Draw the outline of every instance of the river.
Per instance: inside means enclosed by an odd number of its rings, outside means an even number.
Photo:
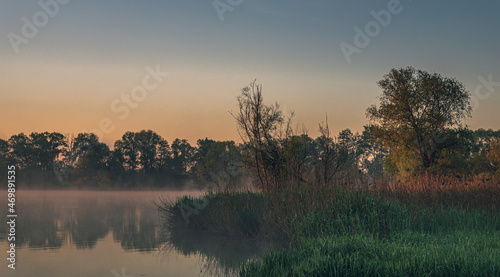
[[[9,234],[7,196],[5,192],[0,193],[0,210],[6,226],[0,237],[2,264],[0,268],[0,276],[53,277],[80,277],[98,276],[121,277],[170,276],[211,276],[234,275],[242,262],[258,257],[268,250],[270,246],[255,240],[239,239],[209,235],[198,232],[187,232],[180,234],[175,234],[162,227],[163,218],[154,205],[162,200],[174,201],[179,197],[196,192],[150,191],[16,191],[15,258],[15,269],[8,268],[10,244],[7,240]]]

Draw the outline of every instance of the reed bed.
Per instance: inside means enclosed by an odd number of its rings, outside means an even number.
[[[468,178],[464,177],[431,175],[426,174],[402,180],[387,179],[377,181],[374,186],[349,187],[334,185],[291,185],[282,190],[263,193],[221,193],[210,196],[208,205],[191,218],[190,228],[206,230],[227,235],[242,235],[284,241],[288,243],[288,249],[271,253],[242,267],[241,276],[413,276],[429,275],[436,276],[490,276],[500,274],[500,185],[497,181],[483,177]],[[196,199],[186,197],[181,199],[170,209],[174,211],[181,205],[194,205]]]

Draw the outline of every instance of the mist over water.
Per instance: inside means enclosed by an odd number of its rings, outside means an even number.
[[[0,269],[0,276],[157,276],[207,276],[233,273],[239,267],[240,263],[263,253],[264,247],[255,242],[205,235],[196,232],[172,234],[168,229],[162,228],[163,218],[154,205],[162,200],[174,201],[179,197],[186,195],[200,195],[200,192],[192,191],[43,191],[17,191],[16,207],[18,216],[16,230],[16,270],[9,269],[5,261]],[[7,228],[0,231],[0,242],[3,261],[7,258],[8,243],[6,238]],[[0,192],[0,212],[7,214],[7,196],[5,192]]]

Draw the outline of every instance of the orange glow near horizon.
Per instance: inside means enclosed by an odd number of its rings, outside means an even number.
[[[98,65],[84,62],[76,63],[53,63],[41,60],[20,62],[10,68],[10,74],[2,84],[3,91],[16,91],[6,96],[9,104],[2,109],[0,116],[9,119],[1,125],[0,138],[7,139],[13,134],[49,131],[75,135],[82,132],[93,132],[100,135],[102,141],[110,146],[127,131],[135,131],[150,129],[158,133],[170,142],[177,138],[184,138],[193,144],[198,140],[206,137],[217,140],[240,140],[232,113],[237,111],[237,98],[241,89],[252,80],[242,75],[230,80],[219,80],[224,72],[216,68],[202,76],[199,68],[170,71],[168,67],[159,65],[160,70],[171,73],[155,89],[150,90],[141,102],[132,100],[134,108],[123,102],[122,95],[131,95],[133,89],[140,84],[148,73],[144,66]],[[303,124],[309,131],[309,135],[316,136],[318,123],[324,121],[325,113],[329,114],[329,122],[333,130],[350,128],[357,132],[362,129],[363,107],[359,107],[361,117],[342,118],[341,100],[350,102],[348,94],[339,94],[335,97],[326,89],[321,89],[321,82],[301,84],[282,75],[277,75],[258,82],[263,84],[266,103],[271,104],[278,101],[285,113],[295,110],[297,124]],[[117,101],[117,108],[128,107],[128,112],[113,110],[112,103]],[[300,93],[309,89],[316,95],[314,101],[308,94]],[[107,123],[103,130],[100,125],[103,120]],[[197,76],[193,82],[193,76]]]
[[[74,63],[52,63],[41,59],[12,64],[6,79],[2,80],[1,87],[3,91],[13,91],[4,96],[6,104],[0,112],[0,117],[4,119],[0,133],[0,138],[7,139],[13,134],[49,131],[75,135],[82,132],[93,132],[100,135],[102,141],[111,146],[127,131],[153,130],[170,142],[177,138],[186,139],[192,144],[203,138],[240,141],[235,121],[230,112],[237,112],[237,97],[241,89],[252,80],[244,74],[238,74],[227,80],[221,79],[225,71],[216,66],[209,73],[198,67],[159,65],[162,70],[171,74],[155,88],[148,92],[143,101],[134,101],[135,108],[129,107],[128,113],[113,111],[112,102],[119,101],[118,107],[127,106],[122,101],[122,95],[129,95],[136,86],[140,85],[147,73],[144,65],[95,64],[86,62]],[[344,81],[323,79],[318,77],[305,81],[280,74],[271,75],[256,80],[263,85],[265,102],[271,104],[277,101],[285,113],[295,111],[295,124],[304,125],[310,136],[316,137],[319,123],[323,122],[327,113],[332,135],[336,135],[340,130],[348,128],[354,132],[361,131],[368,122],[364,115],[366,107],[377,102],[376,96],[380,93],[374,78],[356,82],[345,75]],[[474,116],[479,115],[468,122],[472,128],[500,128],[499,122],[487,115],[489,102],[481,102],[482,109],[475,112]],[[100,125],[104,119],[112,132],[99,133]]]

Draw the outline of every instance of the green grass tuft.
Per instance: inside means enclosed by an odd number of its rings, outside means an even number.
[[[299,247],[290,250],[270,253],[260,260],[251,262],[242,267],[240,276],[500,276],[500,232],[486,233],[457,231],[444,234],[425,234],[413,232],[404,232],[389,238],[380,239],[366,234],[358,235],[310,239],[301,243]]]

